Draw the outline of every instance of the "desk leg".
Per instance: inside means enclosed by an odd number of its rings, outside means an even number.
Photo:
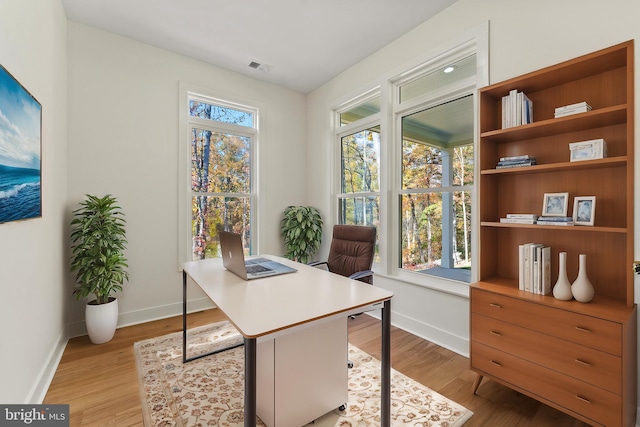
[[[183,329],[183,363],[187,363],[187,274],[183,269],[183,313],[182,317]]]
[[[391,315],[390,308],[390,300],[385,300],[382,311],[382,345],[381,352],[382,356],[381,365],[381,427],[390,427],[390,387],[391,365],[391,349],[390,340],[391,323],[390,319]]]
[[[204,357],[222,352],[231,349],[242,346],[243,344],[242,342],[223,348],[206,353],[197,355],[189,358],[187,356],[187,274],[183,269],[183,311],[182,316],[183,338],[183,354],[182,358],[183,364]]]
[[[257,402],[257,369],[256,365],[257,351],[257,339],[244,338],[245,354],[245,382],[244,405],[244,427],[256,427],[256,422],[257,412],[256,408]]]

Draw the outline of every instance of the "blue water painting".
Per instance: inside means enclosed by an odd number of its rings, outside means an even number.
[[[33,218],[42,216],[41,191],[41,105],[4,67],[0,66],[0,223],[17,220]]]
[[[32,218],[41,216],[41,210],[40,171],[35,169],[15,168],[0,165],[0,223],[9,221]]]

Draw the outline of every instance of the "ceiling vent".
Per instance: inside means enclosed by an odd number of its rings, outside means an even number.
[[[272,66],[266,64],[262,64],[252,59],[248,65],[251,68],[267,73],[271,70]]]

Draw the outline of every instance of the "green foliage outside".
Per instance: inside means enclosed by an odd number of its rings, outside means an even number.
[[[473,145],[458,146],[451,150],[451,170],[453,175],[448,191],[443,191],[443,165],[442,150],[436,143],[430,144],[420,140],[407,138],[402,141],[402,189],[407,191],[400,197],[401,233],[401,264],[403,268],[420,270],[432,267],[442,258],[443,223],[450,221],[455,232],[454,243],[454,252],[461,255],[462,265],[470,263],[470,241],[471,199],[469,191],[457,188],[473,184]],[[378,226],[380,222],[379,173],[380,136],[378,127],[341,137],[341,192],[347,195],[339,200],[340,222],[347,224],[362,224]],[[451,212],[443,216],[443,196],[451,200]]]
[[[218,239],[217,230],[222,229],[242,234],[246,248],[249,241],[251,217],[251,204],[250,195],[251,143],[249,138],[241,136],[198,129],[192,129],[192,190],[194,195],[192,199],[192,233],[193,239],[192,260],[218,257]],[[229,196],[223,194],[234,194],[238,196]]]
[[[307,263],[312,255],[319,249],[322,238],[322,230],[323,222],[319,212],[315,207],[299,206],[290,206],[285,209],[283,217],[281,221],[281,234],[284,240],[286,248],[286,257],[303,263]]]
[[[124,252],[127,243],[125,229],[125,222],[124,215],[115,198],[110,195],[102,197],[86,195],[86,199],[80,203],[81,207],[73,211],[70,236],[72,244],[71,265],[71,271],[76,273],[76,283],[74,293],[79,300],[94,294],[97,304],[108,304],[110,295],[117,291],[121,291],[124,281],[128,280],[127,263]]]
[[[460,190],[443,192],[438,191],[442,186],[442,158],[440,149],[411,141],[403,141],[403,189],[432,189],[432,192],[422,193],[418,191],[404,195],[401,199],[402,227],[402,268],[415,269],[429,268],[436,261],[442,259],[442,235],[443,221],[451,221],[455,231],[454,252],[462,255],[463,264],[470,261],[470,250],[471,198],[469,192]],[[456,147],[452,152],[452,170],[453,174],[452,189],[473,183],[473,145]],[[442,201],[443,197],[451,197],[452,205],[452,217],[443,217]]]

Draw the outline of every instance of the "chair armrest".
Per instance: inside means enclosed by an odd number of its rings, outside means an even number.
[[[312,261],[314,262],[309,262],[307,265],[315,267],[321,265],[326,265],[328,264],[327,261]]]
[[[371,270],[363,270],[365,271],[360,271],[352,274],[352,275],[349,276],[350,279],[355,279],[355,280],[371,276],[373,276],[374,272]]]

